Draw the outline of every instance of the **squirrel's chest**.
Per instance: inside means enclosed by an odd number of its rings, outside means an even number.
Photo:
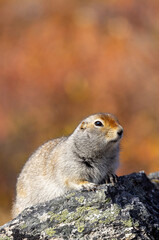
[[[99,159],[99,161],[93,162],[95,161],[91,161],[91,159],[88,159],[80,163],[81,175],[84,179],[90,182],[92,182],[98,184],[102,182],[106,177],[109,171],[109,167],[106,163],[106,162]]]

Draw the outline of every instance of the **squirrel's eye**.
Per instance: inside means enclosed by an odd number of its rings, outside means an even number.
[[[95,123],[95,126],[103,127],[103,123],[100,121],[95,121],[94,125]]]

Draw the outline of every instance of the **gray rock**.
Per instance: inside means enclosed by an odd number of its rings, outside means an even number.
[[[144,240],[152,239],[156,240],[159,239],[159,191],[151,180],[146,176],[144,172],[140,172],[120,177],[115,185],[111,184],[105,184],[98,186],[96,191],[69,192],[69,193],[59,198],[54,199],[51,201],[25,209],[17,218],[0,227],[0,240],[17,239],[15,240],[28,239],[32,240],[41,239],[90,239],[94,240],[107,239],[111,240],[120,239],[146,239]]]

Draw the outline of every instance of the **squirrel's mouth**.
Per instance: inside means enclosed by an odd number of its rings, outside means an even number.
[[[116,143],[120,140],[118,139],[114,139],[116,140],[110,140],[110,143]]]
[[[111,142],[115,142],[113,143],[117,142],[122,138],[123,134],[123,129],[120,129],[117,133],[117,138],[111,141]]]
[[[115,143],[116,143],[120,141],[122,137],[123,136],[119,136],[119,135],[115,138],[117,139],[113,139],[108,142]]]
[[[119,142],[123,135],[123,130],[121,127],[115,134],[115,136],[111,136],[108,138],[108,142],[112,143],[116,143]],[[112,138],[111,139],[111,137],[112,137]]]

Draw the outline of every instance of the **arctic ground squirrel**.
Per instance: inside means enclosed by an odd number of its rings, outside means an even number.
[[[96,185],[108,182],[116,182],[116,177],[115,172],[119,163],[119,143],[123,133],[123,129],[116,118],[116,117],[111,114],[103,113],[98,113],[88,117],[81,122],[70,136],[54,139],[47,142],[38,148],[28,160],[24,166],[18,178],[16,188],[16,198],[13,205],[12,214],[14,218],[23,210],[27,207],[50,200],[63,194],[70,190],[80,190],[84,189],[89,190],[95,189]]]

